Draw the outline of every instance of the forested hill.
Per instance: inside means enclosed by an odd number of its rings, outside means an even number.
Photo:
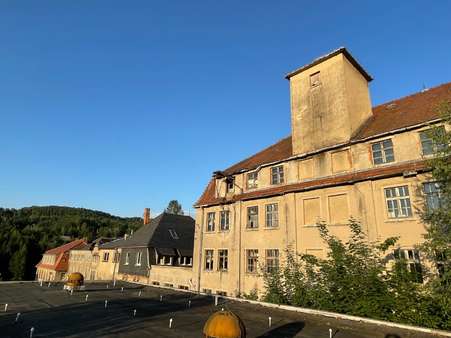
[[[142,224],[142,218],[122,218],[98,211],[80,208],[53,206],[38,207],[34,206],[20,209],[8,209],[0,208],[0,280],[11,280],[34,279],[35,266],[39,261],[43,252],[48,249],[52,248],[74,239],[85,238],[90,241],[100,236],[111,237],[117,237],[137,228]]]

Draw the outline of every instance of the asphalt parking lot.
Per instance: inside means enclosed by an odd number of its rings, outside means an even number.
[[[50,338],[59,337],[175,337],[198,338],[202,336],[202,329],[205,322],[212,313],[222,308],[231,310],[241,317],[247,329],[247,337],[302,337],[329,338],[329,329],[332,329],[333,338],[398,337],[429,337],[425,334],[342,320],[338,320],[259,306],[251,304],[220,299],[219,306],[215,306],[213,297],[196,295],[172,290],[118,283],[115,287],[102,283],[88,284],[85,291],[70,293],[63,291],[61,284],[39,286],[37,283],[15,283],[13,284],[0,284],[0,337],[30,337],[30,329],[34,327],[33,338],[42,337]],[[272,324],[270,328],[267,320],[270,315]],[[172,327],[169,329],[169,322],[172,317]],[[21,312],[17,323],[15,317]],[[8,306],[6,313],[4,307],[7,302]]]

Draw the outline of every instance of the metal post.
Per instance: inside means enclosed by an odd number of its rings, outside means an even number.
[[[188,303],[188,308],[192,307],[191,306],[191,300],[189,300]]]
[[[133,317],[137,316],[136,315],[136,309],[134,309],[133,313]]]
[[[332,338],[332,330],[333,329],[329,328],[329,337]]]
[[[85,301],[86,303],[88,300],[89,294],[86,294]]]
[[[272,318],[270,315],[268,318],[268,327],[271,327],[272,325]]]
[[[19,311],[16,315],[15,323],[16,321],[16,324],[19,320],[21,314]]]
[[[215,306],[219,305],[218,304],[218,298],[219,298],[216,294],[215,299]]]
[[[172,324],[173,320],[171,317],[169,320],[169,328],[172,328]]]
[[[34,329],[35,331],[34,327],[31,327],[30,332],[30,338],[31,338],[33,337]]]
[[[106,309],[108,304],[108,300],[105,300],[105,309]]]
[[[163,295],[160,295],[160,302],[164,301],[163,300]]]
[[[4,308],[4,312],[7,312],[8,304],[6,303]]]

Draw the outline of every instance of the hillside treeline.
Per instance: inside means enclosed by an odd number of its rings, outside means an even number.
[[[19,209],[8,209],[0,208],[0,280],[27,280],[34,279],[35,271],[35,266],[39,261],[43,252],[50,248],[58,246],[74,239],[86,238],[89,242],[100,236],[109,237],[118,237],[139,227],[142,223],[142,218],[123,218],[111,215],[107,213],[87,209],[53,206],[46,207],[30,207]]]

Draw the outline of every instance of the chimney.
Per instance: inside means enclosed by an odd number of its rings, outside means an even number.
[[[148,208],[144,208],[143,221],[144,226],[145,224],[149,224],[150,222],[150,209]]]

